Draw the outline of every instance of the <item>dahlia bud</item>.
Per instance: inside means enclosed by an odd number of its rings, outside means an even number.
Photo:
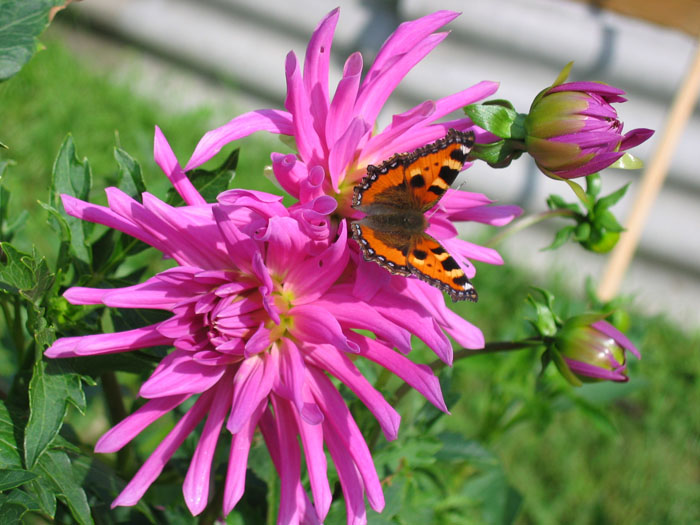
[[[626,373],[626,352],[630,352],[640,360],[641,355],[628,338],[608,322],[602,320],[601,315],[580,315],[568,319],[558,331],[554,338],[554,346],[558,355],[563,359],[554,359],[555,363],[564,376],[571,382],[577,386],[581,382],[595,382],[605,380],[624,382],[628,380]]]
[[[564,70],[555,83],[538,94],[524,120],[526,150],[534,159],[542,172],[552,177],[570,179],[592,174],[611,165],[621,159],[627,150],[645,141],[653,134],[652,130],[639,128],[622,135],[623,124],[619,119],[616,111],[611,104],[625,101],[623,90],[602,83],[592,82],[575,82],[563,83],[568,73],[569,65]],[[622,165],[617,167],[639,167],[639,162],[632,165]]]

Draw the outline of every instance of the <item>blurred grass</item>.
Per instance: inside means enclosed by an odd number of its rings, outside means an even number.
[[[552,413],[537,413],[537,393],[533,375],[522,370],[537,370],[536,359],[524,353],[486,356],[464,360],[455,366],[455,381],[462,396],[446,424],[486,443],[499,454],[511,481],[525,498],[518,524],[585,524],[700,523],[700,388],[700,334],[686,334],[665,319],[634,316],[630,335],[642,347],[643,362],[631,364],[633,380],[625,385],[602,384],[585,387],[583,393],[592,405],[609,411],[613,427],[562,405]],[[31,239],[43,254],[52,250],[51,233],[36,199],[46,200],[53,160],[67,132],[72,132],[80,155],[88,157],[94,174],[93,202],[103,202],[102,189],[113,182],[117,172],[113,154],[116,131],[120,146],[141,162],[149,190],[163,198],[168,183],[152,159],[153,125],[159,124],[182,163],[206,130],[232,116],[214,117],[209,109],[176,114],[133,94],[127,85],[115,84],[87,69],[58,43],[52,41],[20,74],[0,86],[0,140],[11,148],[0,156],[16,161],[2,182],[13,192],[12,212],[29,209],[31,218],[21,239]],[[483,330],[488,340],[505,340],[522,336],[530,276],[518,268],[480,266],[475,282],[481,295],[478,305],[462,305],[459,311]],[[269,158],[269,144],[257,138],[243,143],[237,185],[258,189],[271,189],[261,174]],[[523,392],[529,392],[532,417],[501,432],[497,432]],[[565,309],[583,309],[582,301],[559,293],[559,304]]]

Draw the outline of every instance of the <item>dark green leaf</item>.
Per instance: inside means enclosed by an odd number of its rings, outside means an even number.
[[[5,403],[0,400],[0,464],[5,468],[14,468],[18,469],[22,468],[22,464],[20,454],[18,450],[17,435],[20,434],[19,429],[15,429],[15,424]]]
[[[74,519],[81,524],[92,524],[93,522],[85,493],[80,485],[75,478],[72,465],[68,455],[64,452],[55,450],[50,450],[42,455],[38,463],[39,468],[43,474],[51,483],[56,491],[59,498],[66,503],[69,508]]]
[[[518,141],[508,140],[504,139],[493,143],[485,144],[476,144],[470,153],[469,160],[482,160],[494,168],[503,168],[508,166],[514,160],[520,157],[523,153],[523,149],[521,145]]]
[[[482,475],[473,478],[468,481],[463,491],[468,497],[481,503],[483,523],[491,525],[507,525],[514,522],[522,502],[522,498],[518,492],[510,486],[500,466],[487,471]]]
[[[73,405],[83,413],[85,406],[85,399],[78,375],[73,372],[70,365],[59,360],[53,360],[48,363],[39,359],[35,364],[34,371],[29,387],[30,409],[30,415],[26,426],[24,443],[25,449],[25,460],[28,468],[32,468],[39,457],[43,454],[62,426],[68,403]]]
[[[10,469],[6,470],[0,470],[0,492],[6,491],[13,488],[18,487],[36,478],[38,476],[31,472],[21,469]]]
[[[490,466],[499,465],[498,460],[493,453],[484,447],[480,442],[466,438],[461,434],[449,432],[438,434],[438,437],[443,444],[442,448],[436,455],[436,459],[449,462],[456,461],[467,461],[475,465],[482,466]]]
[[[15,291],[24,290],[32,288],[35,284],[33,271],[27,263],[28,254],[19,251],[8,243],[1,243],[0,246],[4,254],[4,260],[0,265],[0,283],[5,285],[5,287]]]
[[[137,161],[121,148],[116,147],[114,151],[114,155],[119,167],[119,178],[117,187],[133,198],[140,201],[141,194],[147,190],[143,179],[141,167]]]
[[[37,37],[42,33],[49,23],[49,12],[51,8],[64,2],[53,0],[3,0],[0,5],[0,81],[8,79],[19,71],[30,59],[39,47]]]
[[[51,482],[45,477],[40,475],[39,477],[29,483],[28,487],[36,498],[42,510],[42,512],[51,517],[55,516],[57,503],[55,491]],[[37,474],[41,474],[41,471],[37,465],[34,470]]]
[[[62,145],[54,164],[50,197],[50,205],[57,209],[61,209],[60,194],[67,194],[82,200],[87,200],[89,195],[92,182],[90,166],[85,158],[82,162],[77,156],[72,137],[69,133]],[[71,233],[71,248],[75,257],[80,261],[88,265],[91,261],[86,241],[88,235],[91,230],[91,223],[63,214]]]
[[[0,500],[0,523],[6,524],[19,523],[26,512],[40,512],[41,509],[36,499],[29,494],[21,490],[14,490],[5,497]]]

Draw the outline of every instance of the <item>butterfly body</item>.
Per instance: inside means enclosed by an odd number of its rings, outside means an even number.
[[[368,165],[366,177],[354,189],[353,208],[365,213],[365,217],[352,223],[353,236],[358,243],[366,260],[376,262],[393,274],[416,277],[437,287],[451,296],[454,301],[467,299],[475,302],[478,296],[460,266],[435,239],[425,232],[429,224],[424,213],[434,207],[456,178],[466,159],[474,140],[473,134],[451,130],[446,137],[410,153],[397,154],[378,166]]]

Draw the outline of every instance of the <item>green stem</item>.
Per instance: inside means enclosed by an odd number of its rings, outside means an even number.
[[[554,217],[575,217],[576,213],[570,210],[564,209],[559,209],[555,210],[551,210],[527,216],[519,220],[490,239],[486,244],[487,247],[494,247],[496,246],[514,234],[545,220]]]
[[[113,426],[127,417],[128,414],[124,405],[119,383],[114,372],[106,372],[101,375],[102,386],[108,411],[110,423]],[[126,472],[132,459],[132,448],[128,445],[120,449],[117,455],[117,464],[120,472]]]

